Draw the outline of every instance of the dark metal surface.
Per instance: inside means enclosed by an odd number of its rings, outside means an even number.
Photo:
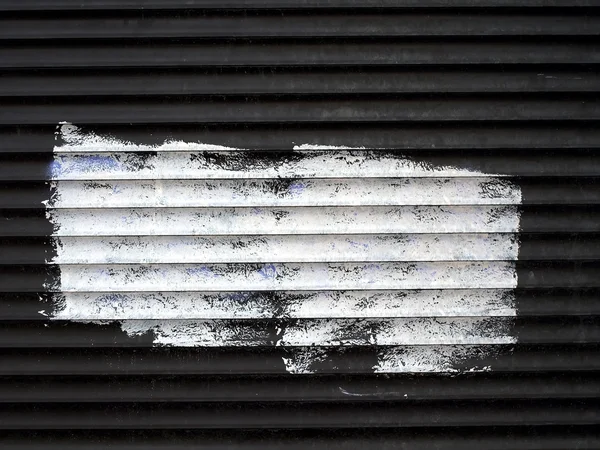
[[[0,1],[0,394],[0,449],[240,449],[480,449],[600,449],[600,102],[600,1],[431,0],[311,0],[292,2],[277,0],[150,0]],[[51,198],[50,170],[57,123],[64,121],[134,142],[153,144],[172,138],[218,144],[290,156],[295,143],[314,142],[402,153],[413,160],[441,166],[456,166],[509,176],[522,189],[514,332],[518,343],[497,345],[497,354],[483,356],[477,363],[493,365],[493,372],[459,374],[373,374],[377,350],[369,344],[327,348],[313,375],[290,375],[281,362],[295,351],[313,351],[273,345],[273,330],[293,322],[288,316],[240,321],[235,326],[251,328],[256,340],[245,347],[182,348],[152,347],[152,333],[129,336],[116,323],[92,324],[47,320],[40,312],[51,313],[47,283],[56,277],[57,267],[47,263],[55,251],[49,238],[53,231],[42,202]],[[277,291],[259,294],[277,300]]]
[[[292,3],[282,0],[157,0],[58,0],[48,4],[43,0],[33,0],[23,3],[18,0],[3,0],[0,4],[0,10],[11,11],[30,11],[61,10],[66,11],[89,10],[104,10],[175,9],[179,10],[228,9],[240,10],[251,9],[309,9],[334,8],[338,9],[371,8],[443,8],[454,7],[458,8],[513,7],[527,8],[532,7],[587,7],[600,6],[596,0],[529,0],[525,1],[513,0],[404,0],[400,1],[390,0],[299,0]]]
[[[228,42],[218,41],[197,43],[193,41],[176,42],[118,41],[111,44],[105,41],[78,41],[70,45],[63,42],[42,41],[37,46],[31,41],[25,43],[17,42],[0,47],[0,69],[96,68],[133,68],[156,67],[162,68],[221,67],[288,67],[383,66],[485,65],[516,64],[548,65],[553,64],[600,64],[600,50],[593,39],[556,37],[547,40],[519,38],[485,40],[481,39],[459,40],[440,38],[441,42],[411,38],[402,40],[386,39],[380,41],[369,39],[336,40],[310,39],[306,40],[284,39],[245,40]]]

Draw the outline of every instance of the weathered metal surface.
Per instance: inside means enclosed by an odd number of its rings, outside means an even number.
[[[235,449],[322,448],[501,449],[598,448],[600,348],[600,189],[597,17],[596,1],[511,1],[302,1],[292,5],[279,1],[90,1],[20,2],[0,0],[0,288],[0,443],[3,448]]]

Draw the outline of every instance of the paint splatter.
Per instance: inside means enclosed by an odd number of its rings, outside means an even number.
[[[489,365],[473,363],[473,359],[493,356],[499,347],[514,344],[516,268],[521,190],[507,178],[458,167],[432,165],[405,157],[398,152],[311,143],[276,152],[243,150],[217,145],[172,140],[156,145],[139,144],[84,131],[70,124],[59,125],[54,161],[49,167],[53,193],[45,205],[54,229],[55,254],[48,263],[58,265],[60,272],[47,286],[53,305],[39,312],[54,319],[97,323],[116,322],[131,336],[151,335],[155,345],[178,346],[278,346],[286,350],[282,363],[291,374],[351,369],[379,372],[448,372],[489,370]]]

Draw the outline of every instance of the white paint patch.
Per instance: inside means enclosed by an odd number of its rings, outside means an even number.
[[[267,158],[257,152],[249,151],[238,154],[233,151],[195,152],[165,152],[156,154],[124,153],[56,153],[48,174],[50,180],[71,180],[94,181],[119,180],[211,179],[268,179],[359,178],[387,178],[480,177],[484,174],[474,171],[446,166],[432,166],[426,163],[413,161],[377,151],[335,151],[324,150],[297,152],[279,157],[274,153],[272,157]]]
[[[413,346],[397,348],[385,348],[378,351],[378,364],[372,368],[377,373],[431,372],[446,372],[455,373],[460,371],[456,365],[478,357],[482,358],[494,355],[497,351],[493,346],[463,345]],[[491,370],[491,366],[479,366],[475,365],[466,370],[472,372],[486,372]],[[511,324],[507,322],[502,325],[504,333],[510,334],[512,330]],[[515,337],[512,342],[516,342]]]
[[[404,206],[400,207],[309,207],[287,208],[163,208],[141,209],[124,208],[116,209],[56,209],[47,211],[47,217],[54,224],[56,236],[198,235],[250,235],[283,234],[356,234],[459,233],[516,233],[519,226],[519,209],[515,206]]]
[[[398,347],[385,347],[377,350],[376,358],[378,362],[371,368],[375,373],[441,373],[454,374],[462,371],[475,372],[485,372],[491,370],[491,366],[471,366],[465,370],[457,367],[477,356],[485,357],[494,355],[496,351],[493,345],[446,345],[410,345]],[[330,349],[325,347],[313,347],[311,348],[301,348],[290,351],[288,356],[283,358],[287,371],[293,374],[303,374],[318,373],[320,365],[325,364],[332,359],[350,359],[350,355],[346,356],[343,352],[334,352]],[[511,324],[506,324],[505,333],[510,334]]]
[[[60,320],[104,321],[112,320],[232,319],[319,318],[440,317],[509,317],[515,315],[515,302],[514,291],[507,289],[444,289],[446,290],[327,291],[227,292],[65,292],[59,295],[54,318]]]
[[[448,166],[436,166],[420,161],[414,161],[386,152],[341,146],[334,147],[310,144],[295,146],[291,152],[281,154],[239,149],[211,144],[168,141],[158,145],[143,145],[83,132],[76,126],[65,123],[59,127],[56,137],[61,136],[61,144],[54,147],[55,157],[48,174],[52,180],[154,180],[177,179],[239,179],[318,178],[363,178],[382,177],[386,178],[453,177],[480,177],[485,174],[476,171]]]
[[[48,219],[53,223],[56,257],[48,263],[60,264],[60,280],[46,287],[56,293],[53,319],[101,323],[118,321],[125,332],[133,336],[152,332],[155,345],[192,346],[235,346],[278,345],[290,349],[283,361],[289,373],[312,373],[336,351],[358,345],[372,347],[377,359],[373,372],[453,372],[474,357],[492,355],[500,344],[514,344],[513,326],[518,248],[520,189],[507,178],[463,168],[432,165],[385,152],[350,147],[301,144],[278,154],[175,140],[152,146],[86,133],[71,124],[61,124],[54,161],[49,170],[54,195],[46,202]],[[471,363],[465,370],[488,370]]]
[[[51,261],[56,264],[128,264],[214,263],[325,262],[337,261],[354,262],[403,261],[476,261],[516,260],[518,255],[518,242],[515,234],[461,234],[359,235],[302,235],[226,236],[198,237],[194,236],[62,237],[54,238],[57,255]]]
[[[423,289],[515,288],[517,283],[515,263],[506,261],[480,262],[348,263],[293,263],[245,264],[215,264],[197,265],[185,264],[119,265],[61,265],[60,287],[46,286],[61,291],[106,291],[111,292],[128,291],[160,291],[171,285],[181,291],[225,291],[234,286],[241,291],[301,290]]]
[[[51,184],[55,193],[47,203],[48,208],[86,208],[90,205],[107,208],[216,207],[248,207],[347,206],[369,205],[375,206],[436,205],[517,205],[521,203],[520,191],[514,184],[502,179],[474,178],[383,178],[269,180],[262,179],[250,180],[133,180],[111,181],[56,181]]]
[[[340,319],[336,320],[320,319],[298,319],[294,324],[287,327],[276,337],[278,346],[317,346],[321,347],[340,346],[375,345],[476,345],[510,344],[515,342],[514,338],[504,333],[510,329],[513,319],[509,318],[397,318],[393,319]],[[149,330],[154,330],[156,342],[163,345],[220,347],[225,346],[265,346],[273,343],[273,337],[268,323],[194,320],[124,320],[121,327],[132,335],[144,334]]]
[[[93,132],[84,132],[79,127],[68,122],[63,121],[59,123],[55,136],[57,140],[60,137],[62,144],[54,147],[54,153],[61,153],[114,152],[133,152],[156,151],[166,152],[171,151],[215,151],[242,150],[240,149],[219,145],[202,143],[194,143],[175,140],[169,140],[160,145],[154,146],[139,144],[110,137],[98,135]]]

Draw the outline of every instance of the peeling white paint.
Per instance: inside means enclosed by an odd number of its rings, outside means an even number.
[[[53,238],[57,254],[51,261],[57,264],[160,264],[180,263],[323,262],[334,261],[357,262],[400,261],[473,261],[516,260],[518,255],[518,242],[515,234],[459,234],[355,235],[298,235],[230,236],[177,236],[59,237]]]
[[[193,152],[165,152],[156,154],[124,153],[56,153],[48,174],[50,180],[119,180],[220,179],[337,178],[385,178],[480,177],[485,174],[475,171],[447,166],[436,166],[374,151],[321,150],[296,152],[288,156],[266,158],[256,152],[248,151],[239,156],[235,151]],[[257,161],[251,162],[254,157]]]
[[[387,151],[367,150],[360,148],[321,146],[310,144],[296,146],[287,153],[259,152],[210,144],[175,141],[168,141],[158,145],[144,145],[84,132],[72,124],[64,123],[58,128],[57,137],[61,136],[61,144],[54,147],[54,160],[49,169],[48,177],[53,180],[154,180],[177,179],[226,179],[331,178],[379,178],[462,177],[500,176],[452,166],[437,166],[421,161],[415,161]]]
[[[54,319],[93,321],[103,320],[152,319],[216,319],[337,318],[420,317],[510,317],[516,314],[514,292],[509,289],[451,289],[433,290],[413,290],[321,291],[231,292],[65,292],[57,296],[57,309],[54,313]]]
[[[108,209],[47,209],[47,216],[54,225],[56,236],[187,235],[250,235],[273,234],[313,234],[462,233],[516,233],[519,226],[519,210],[516,206],[443,206],[359,207],[236,208],[169,208],[135,209],[130,208]]]
[[[383,319],[341,319],[333,321],[326,319],[300,319],[292,325],[284,328],[276,338],[281,346],[314,346],[325,347],[336,346],[381,345],[389,346],[404,345],[489,345],[514,343],[515,339],[506,333],[512,325],[513,318],[405,318]],[[124,330],[133,335],[143,334],[151,329],[155,334],[155,341],[163,345],[220,347],[221,346],[260,346],[269,345],[274,340],[268,324],[257,327],[255,323],[196,320],[124,320],[120,323]]]
[[[517,283],[515,263],[506,261],[482,262],[346,263],[291,263],[245,264],[217,264],[193,265],[189,264],[113,265],[61,265],[60,287],[47,286],[47,288],[62,291],[162,291],[167,286],[176,286],[179,291],[227,291],[233,286],[242,291],[289,290],[313,290],[412,289],[515,288]]]
[[[78,181],[54,181],[51,187],[55,194],[47,203],[48,208],[85,208],[91,205],[104,208],[125,207],[151,208],[170,207],[244,207],[350,206],[367,205],[378,206],[433,205],[517,205],[521,203],[521,192],[513,183],[495,178],[379,178],[280,180],[167,180]]]
[[[386,152],[340,146],[299,144],[280,155],[215,145],[174,140],[155,145],[140,144],[94,134],[65,123],[58,128],[54,162],[49,169],[53,195],[46,203],[48,219],[53,223],[56,255],[49,263],[60,264],[60,279],[46,287],[56,293],[53,319],[101,323],[117,321],[130,336],[152,334],[155,345],[192,346],[235,346],[278,345],[290,350],[282,361],[290,373],[311,373],[330,358],[334,350],[362,344],[374,348],[374,372],[445,372],[489,370],[467,361],[475,357],[493,355],[498,345],[512,344],[517,274],[520,188],[501,175],[448,166],[434,166]]]
[[[378,364],[372,368],[377,373],[429,372],[447,372],[454,373],[462,371],[455,366],[468,361],[477,357],[489,357],[498,351],[492,345],[488,346],[474,345],[436,345],[432,346],[409,346],[401,348],[384,348],[378,351]],[[470,372],[486,372],[490,370],[490,366],[471,365],[471,367],[462,370]],[[513,331],[510,323],[505,323],[502,330],[509,335]],[[513,343],[517,339],[513,337]]]
[[[89,131],[87,132],[83,131],[77,126],[69,122],[64,121],[59,123],[55,136],[57,140],[59,137],[62,143],[54,147],[54,153],[76,153],[99,152],[132,152],[155,151],[167,152],[170,151],[218,151],[241,150],[241,149],[215,144],[186,142],[178,140],[169,140],[160,145],[153,146],[135,143],[97,134]]]
[[[484,366],[472,365],[461,368],[457,367],[469,362],[471,358],[478,356],[487,356],[494,355],[496,351],[493,345],[410,345],[398,347],[386,347],[376,350],[377,363],[370,369],[377,373],[442,373],[453,374],[464,371],[469,372],[486,372],[491,370],[491,366]],[[334,358],[332,350],[325,347],[314,347],[312,348],[301,348],[290,351],[288,356],[283,358],[287,371],[294,374],[308,374],[318,372],[319,365],[326,364],[328,360]],[[505,332],[510,333],[510,326],[509,324]]]

